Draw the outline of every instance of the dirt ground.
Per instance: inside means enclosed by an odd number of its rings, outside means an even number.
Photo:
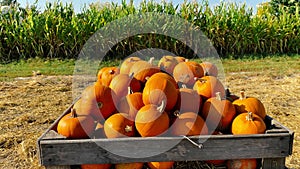
[[[38,138],[62,113],[73,101],[72,94],[72,76],[42,76],[23,78],[17,78],[9,82],[0,82],[0,168],[43,168],[38,162],[36,142]],[[300,168],[300,144],[299,146],[300,137],[299,132],[300,116],[297,114],[300,113],[300,71],[294,70],[295,72],[288,76],[277,76],[271,73],[244,72],[236,73],[226,73],[226,86],[230,87],[233,94],[238,94],[241,89],[246,89],[247,95],[259,98],[264,104],[268,114],[295,132],[293,150],[293,154],[285,160],[287,168]]]

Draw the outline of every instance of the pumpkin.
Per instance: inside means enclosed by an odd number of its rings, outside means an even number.
[[[266,115],[265,107],[264,106],[262,102],[258,99],[254,97],[246,97],[245,95],[245,91],[241,91],[240,94],[241,94],[240,98],[234,101],[233,103],[235,107],[238,114],[247,112],[251,112],[258,115],[263,119],[265,119]]]
[[[264,122],[261,117],[257,115],[250,112],[246,113],[239,114],[237,117],[236,116],[232,123],[232,130],[231,128],[232,134],[261,134],[265,133],[266,127],[265,123]]]
[[[202,135],[207,135],[208,133],[208,129],[205,122],[202,117],[200,117],[197,113],[191,112],[185,112],[183,113],[178,115],[177,119],[175,121],[171,127],[171,129],[170,130],[172,135],[176,136],[187,135],[185,136]]]
[[[115,169],[142,169],[144,164],[145,163],[139,162],[136,162],[132,163],[125,163],[115,164]]]
[[[181,56],[175,56],[175,59],[179,62],[177,63],[184,62],[185,62],[186,58]]]
[[[114,101],[117,101],[128,94],[128,88],[129,86],[131,91],[132,89],[132,92],[137,92],[141,90],[141,85],[139,81],[133,77],[133,74],[129,76],[130,75],[124,74],[118,74],[120,75],[116,75],[112,80],[109,86],[114,92],[116,94],[116,98],[118,98]]]
[[[186,61],[185,63],[187,64],[189,68],[193,73],[194,77],[195,77],[199,78],[204,76],[204,72],[203,69],[200,64],[194,61]]]
[[[168,114],[164,111],[165,104],[166,104],[164,100],[160,106],[158,106],[153,104],[149,104],[142,107],[138,112],[135,119],[135,125],[138,132],[142,137],[146,137],[157,136],[162,134],[168,130],[169,126],[169,118]]]
[[[204,102],[201,115],[205,120],[209,129],[212,131],[216,129],[221,132],[225,132],[229,129],[232,122],[236,114],[236,111],[234,106],[229,100],[221,98],[220,92],[217,92],[215,97],[210,98]]]
[[[110,169],[112,165],[113,164],[83,164],[79,167],[81,167],[81,169]]]
[[[176,58],[172,56],[167,55],[165,56],[164,56],[160,59],[158,63],[158,67],[163,71],[169,73],[171,75],[172,75],[174,67],[178,64],[178,62]]]
[[[97,121],[102,121],[107,118],[114,113],[115,109],[116,111],[114,100],[113,102],[113,97],[115,98],[116,97],[114,93],[109,87],[105,86],[98,82],[95,83],[85,88],[85,89],[82,93],[81,100],[78,104],[79,109],[78,114],[82,115],[83,114],[90,115]]]
[[[193,87],[194,91],[195,89],[199,95],[205,99],[212,98],[210,97],[215,97],[216,92],[220,92],[220,94],[222,98],[225,97],[225,89],[222,83],[216,77],[212,76],[205,76],[201,78],[198,78]]]
[[[136,62],[142,60],[138,57],[134,56],[130,57],[129,57],[125,59],[122,63],[120,67],[120,73],[123,74],[129,74],[130,69],[132,65]]]
[[[204,75],[207,76],[213,76],[217,77],[218,75],[218,69],[216,65],[210,62],[203,62],[201,63],[200,64],[200,65],[202,68],[204,72]]]
[[[129,94],[121,99],[118,104],[117,108],[119,112],[126,113],[127,113],[129,114],[129,118],[133,120],[133,122],[139,109],[143,107],[144,105],[142,98],[142,94],[141,92],[137,92],[135,93]]]
[[[94,120],[91,116],[85,115],[77,115],[76,111],[75,109],[71,109],[71,112],[62,117],[59,121],[57,127],[57,132],[67,138],[76,139],[85,138],[89,138],[89,137],[94,130],[95,128]]]
[[[173,76],[176,82],[178,83],[182,83],[187,85],[188,86],[192,86],[194,84],[195,80],[194,81],[194,76],[193,72],[186,63],[187,62],[181,62],[179,63],[174,67],[173,72]]]
[[[174,164],[174,161],[168,161],[164,162],[148,162],[147,164],[150,168],[151,169],[171,169]]]
[[[107,138],[113,138],[126,137],[130,137],[135,135],[134,123],[135,122],[129,119],[129,115],[125,113],[118,113],[114,114],[104,121],[104,132]]]
[[[176,104],[178,96],[178,91],[174,83],[166,78],[157,78],[154,76],[155,77],[150,77],[147,81],[143,90],[143,101],[145,105],[150,104],[160,105],[163,102],[161,101],[165,101],[166,103],[166,108],[165,106],[166,111],[172,110]]]
[[[154,74],[160,71],[160,69],[156,66],[155,66],[151,63],[153,59],[150,59],[150,63],[146,61],[143,60],[135,62],[131,67],[129,73],[130,74],[134,74],[134,77],[138,80],[142,82],[144,84],[146,82],[147,78],[151,77]]]
[[[151,76],[151,79],[158,78],[157,81],[158,81],[163,78],[164,79],[166,79],[173,83],[174,86],[178,89],[179,87],[177,83],[173,77],[173,76],[170,75],[166,73],[160,72],[156,73]],[[149,79],[150,78],[146,79],[149,80]]]
[[[101,69],[100,69],[98,73],[98,79],[97,79],[100,83],[100,80],[102,84],[106,86],[109,86],[110,83],[113,78],[120,73],[120,71],[118,67],[105,67]]]
[[[177,100],[176,107],[176,109],[180,111],[181,112],[193,112],[197,113],[201,108],[202,99],[195,90],[187,88],[184,84],[182,89],[181,87],[179,90],[179,96]]]
[[[255,159],[237,159],[235,160],[228,160],[227,163],[227,168],[230,169],[256,169],[257,167],[257,160]]]

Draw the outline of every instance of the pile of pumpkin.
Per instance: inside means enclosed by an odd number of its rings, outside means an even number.
[[[148,61],[142,59],[137,57],[130,57],[124,60],[119,67],[105,67],[100,69],[97,75],[97,81],[92,85],[85,88],[81,95],[80,99],[76,101],[70,113],[65,115],[59,122],[57,128],[58,133],[71,139],[92,138],[146,137],[157,136],[186,136],[214,134],[260,134],[265,132],[266,128],[264,121],[266,114],[264,106],[257,98],[244,96],[246,92],[242,91],[240,96],[233,95],[227,90],[218,78],[218,69],[215,64],[208,62],[199,63],[194,61],[188,60],[183,57],[168,56],[164,56],[155,65],[152,58]],[[255,159],[247,160],[214,160],[206,162],[218,165],[225,164],[230,168],[256,168],[257,164]],[[171,168],[175,162],[153,162],[146,165],[151,168]],[[115,164],[114,168],[142,168],[141,163],[131,163],[129,164]],[[110,167],[110,164],[90,164],[81,166],[82,168],[95,167],[105,168],[105,166]]]

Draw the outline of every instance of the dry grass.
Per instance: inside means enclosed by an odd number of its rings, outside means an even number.
[[[62,113],[72,102],[72,91],[71,87],[72,81],[72,76],[45,76],[44,75],[28,78],[18,78],[12,81],[6,82],[0,82],[0,129],[0,168],[43,168],[38,162],[36,143],[38,138]],[[246,90],[247,94],[261,99],[265,106],[268,114],[295,132],[293,155],[287,158],[286,162],[287,168],[299,168],[300,160],[299,130],[300,117],[298,114],[300,111],[300,74],[299,69],[295,69],[289,70],[289,75],[276,75],[278,71],[273,69],[267,69],[262,72],[226,72],[226,85],[228,85],[233,93],[237,93],[242,89]]]

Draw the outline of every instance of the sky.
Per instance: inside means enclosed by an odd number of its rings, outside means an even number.
[[[70,0],[60,0],[64,3],[66,2],[68,3],[72,2],[73,6],[74,6],[75,12],[81,12],[79,11],[83,8],[84,4],[88,4],[99,1],[104,3],[106,2],[110,2],[112,1],[117,3],[121,3],[121,0],[114,1],[112,0]],[[269,1],[267,0],[222,0],[225,2],[232,2],[243,3],[245,2],[247,6],[252,7],[255,12],[256,10],[256,6],[261,3],[264,2]],[[47,2],[53,2],[56,0],[38,0],[38,2],[37,4],[39,9],[42,10],[46,3]],[[25,7],[27,3],[28,4],[32,4],[37,0],[16,0],[22,5],[20,6]],[[214,6],[220,3],[221,0],[209,0],[209,2],[210,6]],[[180,4],[184,2],[184,0],[165,0],[168,2],[173,2],[173,4]],[[134,0],[135,5],[136,4],[139,4],[142,0]],[[161,2],[161,0],[160,0],[156,0],[154,1]],[[130,1],[128,0],[127,0],[128,2]]]

